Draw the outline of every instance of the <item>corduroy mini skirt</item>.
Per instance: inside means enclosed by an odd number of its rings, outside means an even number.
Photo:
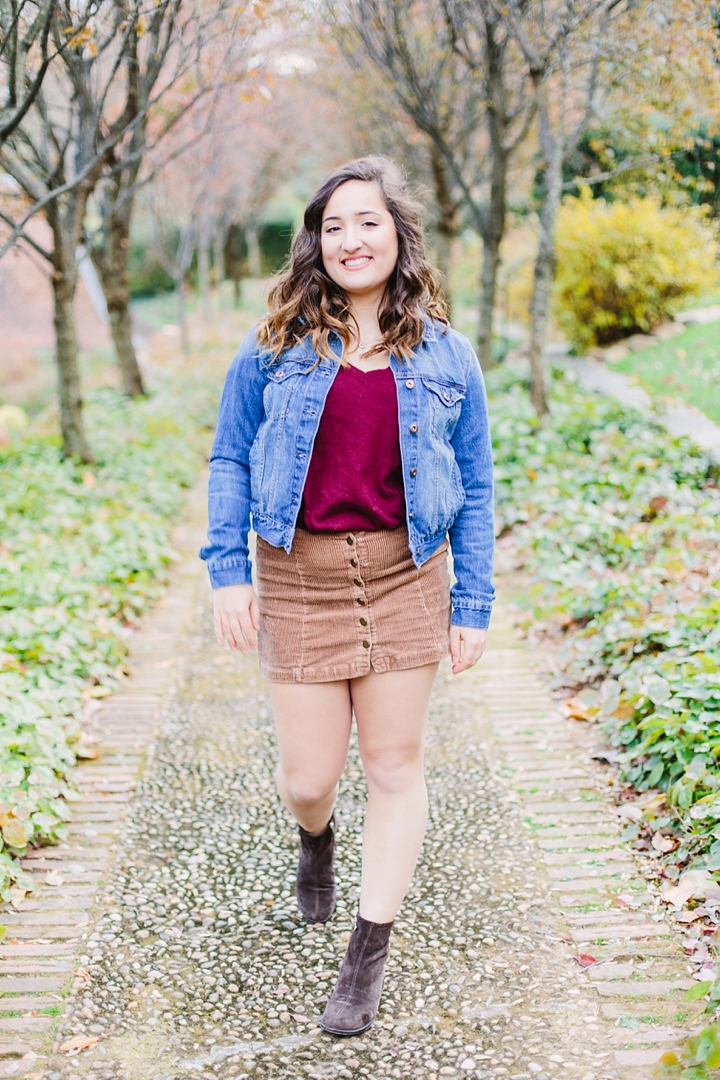
[[[349,679],[376,672],[408,669],[441,660],[448,653],[451,611],[447,540],[419,569],[414,565],[408,544],[407,527],[397,529],[319,534],[297,529],[290,554],[258,537],[256,559],[260,618],[258,653],[261,672],[271,681],[309,683]]]

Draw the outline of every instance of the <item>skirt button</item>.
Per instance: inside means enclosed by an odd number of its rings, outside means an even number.
[[[362,642],[364,648],[369,649],[370,647],[370,642],[366,640]]]

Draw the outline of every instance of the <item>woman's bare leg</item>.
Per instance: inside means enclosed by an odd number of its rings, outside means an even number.
[[[338,681],[318,684],[270,683],[270,693],[277,732],[280,760],[276,775],[276,782],[281,799],[298,823],[310,833],[317,833],[324,829],[330,819],[337,794],[338,783],[346,764],[350,735],[352,710],[348,681]]]
[[[427,794],[423,770],[425,733],[430,693],[438,665],[432,664],[404,671],[370,674],[350,681],[351,693],[357,724],[360,752],[368,784],[368,801],[364,827],[360,916],[373,923],[387,923],[393,920],[409,886],[424,836],[427,822]]]

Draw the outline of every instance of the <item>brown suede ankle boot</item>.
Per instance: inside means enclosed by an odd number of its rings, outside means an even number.
[[[324,831],[318,835],[314,835],[299,827],[301,846],[296,882],[296,895],[298,907],[301,913],[309,922],[325,923],[332,914],[335,906],[336,892],[333,866],[334,844],[334,814]]]
[[[334,1034],[348,1036],[362,1033],[372,1024],[377,1014],[383,985],[385,965],[389,949],[389,942],[393,922],[380,924],[367,921],[358,915],[355,929],[349,943],[347,952],[341,966],[337,984],[321,1019],[321,1025],[323,1029]]]

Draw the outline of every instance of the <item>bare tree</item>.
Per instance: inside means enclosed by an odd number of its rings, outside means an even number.
[[[201,59],[212,38],[207,12],[212,18],[223,4],[209,4],[204,0],[62,0],[55,4],[51,35],[62,62],[51,65],[24,119],[0,148],[0,164],[17,182],[31,205],[17,220],[1,214],[10,231],[0,254],[20,239],[51,263],[63,453],[90,462],[91,454],[83,425],[74,306],[78,277],[77,250],[83,238],[83,226],[88,200],[106,168],[112,172],[113,157],[122,153],[115,148],[143,141],[145,127],[159,98],[176,87],[202,82],[206,75]],[[42,209],[51,231],[52,245],[48,248],[27,233],[25,226],[32,214]],[[138,39],[148,37],[147,66],[139,64]],[[140,79],[151,69],[153,73],[144,97]]]
[[[141,35],[137,30],[129,35],[126,50],[127,77],[124,112],[135,121],[127,136],[112,147],[106,158],[107,167],[98,183],[97,200],[102,224],[88,236],[88,247],[100,277],[107,302],[111,331],[121,373],[124,394],[135,396],[145,392],[133,342],[128,267],[131,222],[137,190],[151,183],[164,166],[202,137],[205,125],[185,124],[188,114],[202,103],[209,105],[203,116],[210,116],[219,96],[234,91],[240,78],[247,78],[246,60],[254,39],[249,31],[260,26],[260,20],[247,13],[247,5],[224,1],[211,5],[199,5],[184,15],[177,2],[160,4],[150,13]],[[195,243],[189,238],[180,245],[182,263],[192,258]],[[168,60],[173,67],[172,77],[168,77]],[[142,170],[147,159],[152,163]]]
[[[460,191],[466,211],[483,244],[479,341],[480,362],[487,367],[491,359],[492,325],[500,245],[505,231],[508,169],[511,155],[529,131],[533,109],[526,82],[518,74],[515,43],[495,11],[481,2],[463,6],[424,0],[357,0],[349,10],[355,37],[378,69],[391,78],[397,101],[433,144],[435,177],[442,182],[443,174]],[[470,6],[473,20],[467,18]]]
[[[556,222],[562,191],[562,164],[575,149],[597,111],[601,64],[613,48],[612,21],[632,0],[552,0],[539,4],[518,0],[487,0],[487,7],[492,9],[496,18],[515,39],[532,86],[538,115],[540,151],[543,168],[543,193],[539,219],[539,243],[535,264],[531,316],[530,354],[532,377],[532,399],[539,416],[549,411],[544,356],[549,318],[556,256],[555,245]]]

